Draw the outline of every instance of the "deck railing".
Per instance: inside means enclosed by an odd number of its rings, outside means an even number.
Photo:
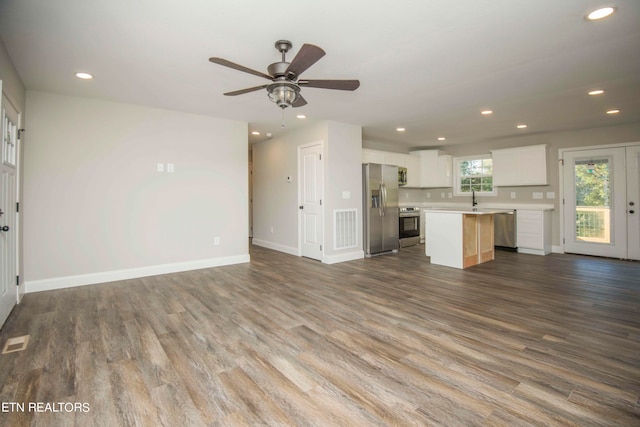
[[[606,243],[610,243],[611,228],[610,225],[610,207],[576,206],[576,239],[584,241]]]

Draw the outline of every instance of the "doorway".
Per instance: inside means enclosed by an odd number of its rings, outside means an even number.
[[[567,150],[561,154],[564,161],[563,172],[564,211],[563,217],[564,241],[564,252],[628,259],[640,260],[640,215],[638,211],[638,203],[640,199],[640,188],[638,167],[640,162],[640,145],[634,146],[600,147],[591,149]]]
[[[2,96],[2,135],[0,159],[0,326],[4,324],[6,319],[17,302],[18,294],[17,280],[18,252],[18,243],[17,192],[18,188],[17,173],[19,149],[20,115],[7,98]]]

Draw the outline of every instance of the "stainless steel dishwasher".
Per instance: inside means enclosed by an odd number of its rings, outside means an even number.
[[[510,250],[517,250],[517,243],[516,239],[517,231],[516,210],[510,212],[494,214],[494,246],[497,248],[502,248]]]

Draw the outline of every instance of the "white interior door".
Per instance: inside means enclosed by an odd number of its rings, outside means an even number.
[[[4,96],[2,102],[2,152],[0,156],[0,295],[0,326],[4,323],[17,301],[18,286],[16,286],[17,268],[17,175],[19,115]]]
[[[563,172],[564,186],[564,208],[565,252],[620,258],[628,258],[628,239],[633,237],[628,235],[627,216],[627,180],[626,151],[624,147],[581,150],[565,152]]]
[[[301,255],[310,258],[322,261],[323,215],[322,201],[323,195],[323,182],[322,177],[323,173],[322,154],[322,144],[316,144],[299,148],[299,166],[298,170],[299,178],[299,203],[300,237]]]
[[[627,215],[628,237],[628,259],[640,260],[640,171],[640,146],[626,147],[627,188]]]

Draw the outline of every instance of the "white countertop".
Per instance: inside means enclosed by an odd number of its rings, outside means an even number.
[[[514,209],[485,208],[478,208],[444,207],[435,207],[433,208],[421,208],[426,213],[444,213],[465,214],[484,215],[489,214],[493,214],[513,212]]]
[[[480,202],[476,208],[483,209],[491,209],[506,210],[510,211],[515,210],[527,210],[550,211],[554,210],[554,205],[552,204],[515,203],[492,203]],[[472,209],[471,203],[431,202],[418,202],[408,203],[400,201],[399,206],[402,207],[418,207],[423,211],[428,211],[434,208],[440,209],[451,210],[464,211]]]

